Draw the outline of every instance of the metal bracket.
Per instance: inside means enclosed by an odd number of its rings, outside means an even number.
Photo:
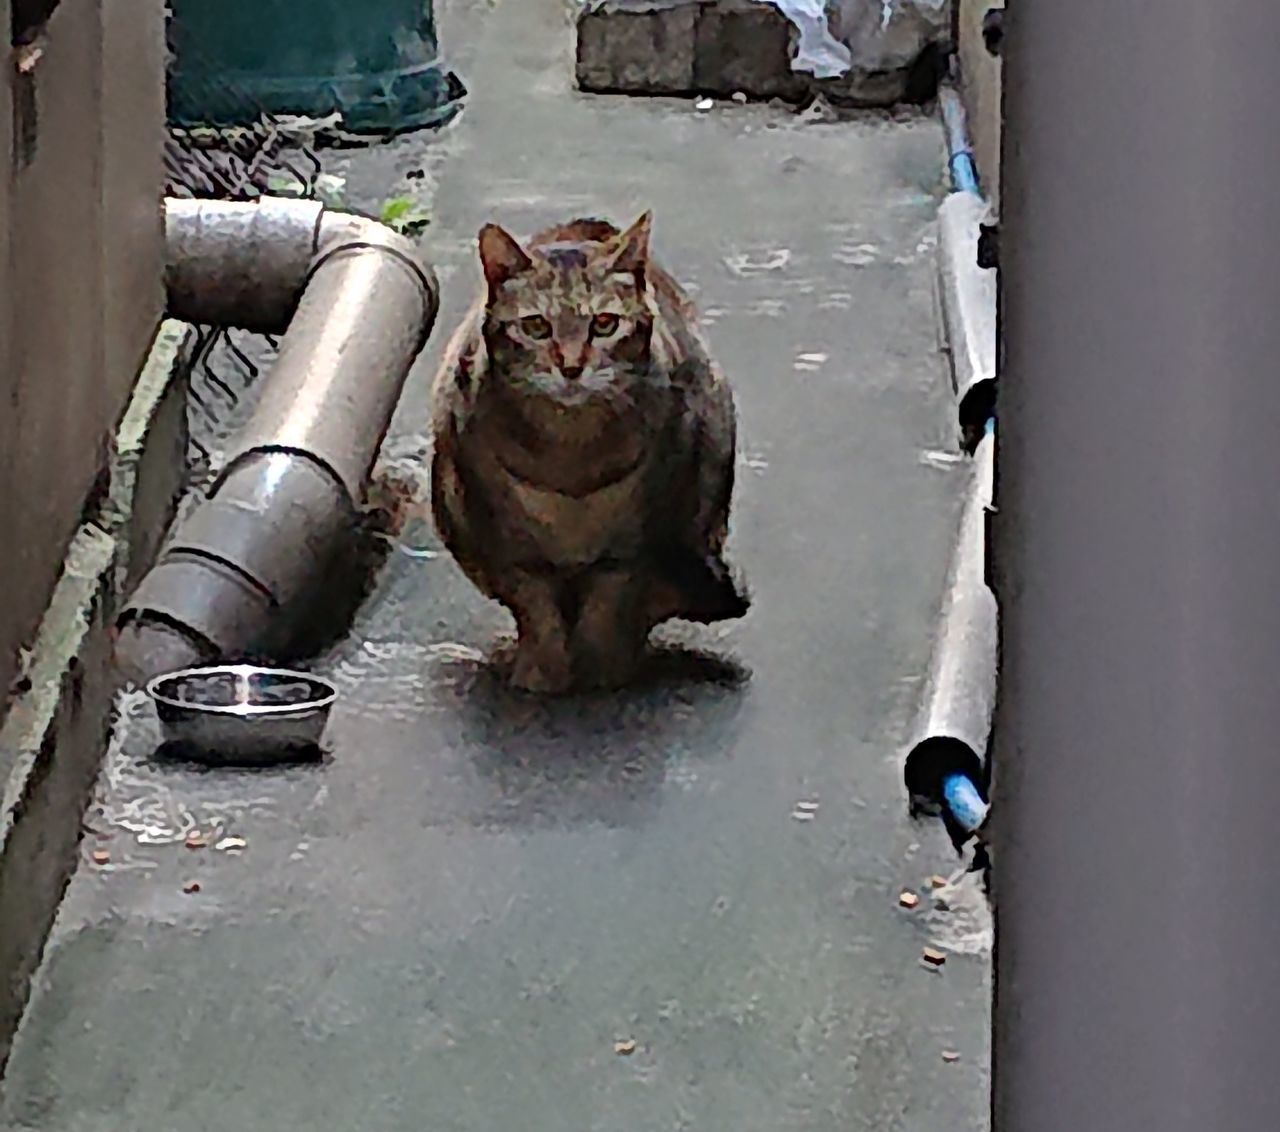
[[[994,221],[989,223],[980,223],[976,257],[979,268],[985,270],[998,270],[999,264],[999,223]]]
[[[988,10],[983,17],[981,27],[981,33],[984,44],[988,53],[994,57],[1000,57],[1003,40],[1003,22],[1004,8],[994,8]]]
[[[999,598],[999,588],[997,582],[998,571],[996,569],[995,549],[996,539],[995,527],[998,508],[993,505],[989,504],[984,507],[984,546],[983,559],[984,581],[988,589]]]
[[[12,116],[12,162],[19,173],[35,160],[39,138],[39,101],[35,74],[29,70],[19,70],[13,75],[11,112]]]

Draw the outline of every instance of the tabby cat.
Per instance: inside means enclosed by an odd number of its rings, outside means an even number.
[[[732,391],[707,351],[687,295],[650,257],[650,213],[623,231],[605,220],[580,219],[540,232],[523,243],[494,223],[478,233],[485,288],[446,350],[433,390],[432,513],[443,541],[473,585],[511,610],[519,632],[509,678],[518,689],[550,694],[623,684],[634,675],[653,626],[672,617],[706,623],[744,616],[750,599],[731,575],[723,553],[734,481],[736,421]]]

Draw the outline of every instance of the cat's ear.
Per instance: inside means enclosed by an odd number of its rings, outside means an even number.
[[[610,269],[617,272],[643,272],[648,262],[652,213],[647,210],[628,228],[617,236],[612,243],[609,265]]]
[[[495,291],[511,278],[532,266],[532,260],[516,240],[506,230],[495,224],[489,223],[479,231],[478,244],[483,273],[491,291]]]

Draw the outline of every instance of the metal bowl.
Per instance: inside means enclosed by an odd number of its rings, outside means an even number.
[[[316,756],[338,690],[330,682],[309,673],[244,665],[226,665],[179,670],[151,679],[146,690],[154,702],[167,746],[209,761],[228,763],[261,763]]]

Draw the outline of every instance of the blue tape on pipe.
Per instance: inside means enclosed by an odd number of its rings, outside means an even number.
[[[979,185],[975,163],[972,156],[969,152],[959,152],[952,155],[949,162],[953,186],[956,191],[971,193],[977,195],[979,191]]]
[[[990,808],[982,798],[973,782],[964,774],[951,774],[943,781],[943,797],[950,814],[957,823],[968,832],[976,832],[986,820]]]

